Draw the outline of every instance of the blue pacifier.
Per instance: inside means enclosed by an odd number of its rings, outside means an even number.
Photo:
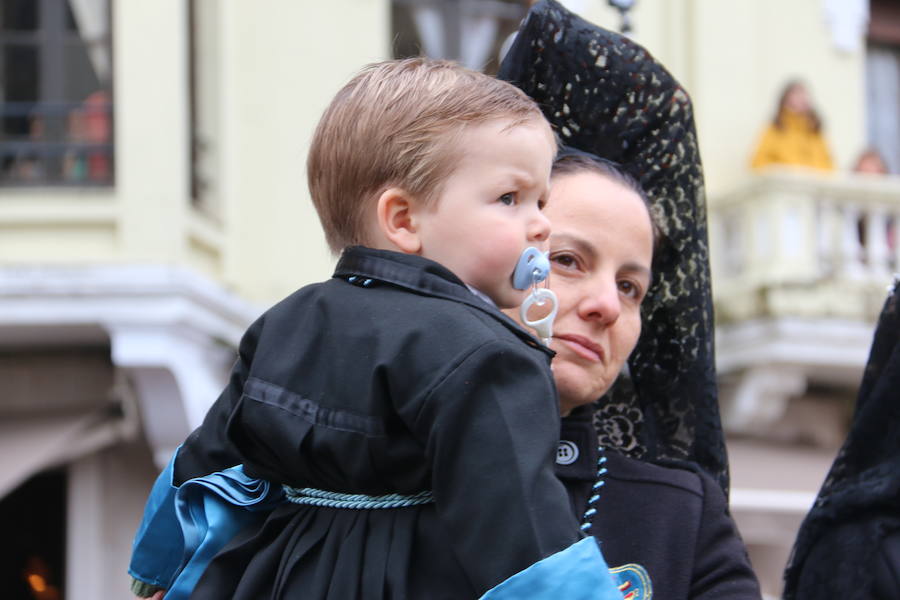
[[[513,274],[513,288],[520,290],[524,290],[546,279],[550,272],[550,265],[548,255],[533,247],[528,247],[523,252],[519,259]]]
[[[550,265],[548,254],[541,252],[532,246],[524,250],[513,273],[513,287],[522,290],[532,287],[532,292],[523,302],[520,308],[520,317],[523,324],[535,330],[538,336],[545,345],[549,346],[552,336],[552,327],[558,308],[558,301],[556,295],[548,288],[537,288],[537,283],[545,280],[550,272]],[[549,313],[544,317],[532,321],[528,319],[528,311],[534,305],[543,306],[547,300],[551,305]]]

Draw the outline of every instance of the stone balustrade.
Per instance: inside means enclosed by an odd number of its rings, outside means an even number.
[[[730,193],[711,199],[709,217],[712,268],[718,323],[731,323],[759,317],[787,316],[841,318],[874,323],[885,297],[885,291],[900,263],[900,176],[824,175],[802,172],[772,171],[755,177]]]
[[[711,263],[717,326],[716,349],[724,421],[731,431],[760,433],[787,439],[843,439],[843,416],[824,410],[835,401],[844,407],[853,400],[870,348],[874,326],[900,261],[900,177],[841,174],[833,175],[779,170],[757,175],[729,193],[710,199],[709,218]],[[815,420],[790,401],[804,398],[813,404]]]

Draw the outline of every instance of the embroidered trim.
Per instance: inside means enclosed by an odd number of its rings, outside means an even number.
[[[604,447],[602,446],[598,447],[599,452],[598,469],[596,480],[592,488],[592,494],[588,501],[587,509],[583,516],[583,520],[581,530],[588,533],[592,525],[592,518],[597,512],[594,506],[599,499],[601,488],[606,484],[602,477],[608,472],[604,465],[607,461]]]
[[[623,593],[624,600],[651,600],[653,595],[652,583],[648,573],[644,567],[635,563],[631,563],[617,567],[611,568],[608,570],[616,581],[619,591]]]
[[[432,491],[424,491],[413,495],[391,494],[376,496],[371,496],[363,494],[347,494],[322,490],[314,488],[293,488],[287,485],[283,486],[287,500],[296,504],[361,510],[371,509],[401,508],[434,502]]]

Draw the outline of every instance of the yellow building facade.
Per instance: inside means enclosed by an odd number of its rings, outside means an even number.
[[[327,2],[199,0],[70,0],[55,4],[22,1],[0,17],[0,49],[42,44],[54,22],[63,45],[43,51],[18,97],[11,73],[25,64],[20,54],[6,62],[0,180],[0,367],[14,383],[0,402],[0,444],[10,465],[0,483],[0,519],[15,520],[17,507],[34,497],[57,498],[45,510],[61,511],[62,533],[46,541],[65,548],[32,568],[73,598],[123,598],[130,541],[154,475],[185,435],[199,423],[223,384],[242,331],[264,308],[306,283],[328,278],[333,264],[306,189],[305,154],[318,117],[335,92],[362,64],[390,57],[407,32],[423,48],[465,51],[469,61],[496,61],[496,51],[528,2],[341,0]],[[723,409],[732,445],[732,508],[768,595],[778,596],[780,575],[795,533],[842,438],[884,291],[900,259],[892,239],[900,184],[892,176],[876,179],[848,173],[856,156],[869,142],[869,2],[816,0],[640,0],[629,13],[633,37],[670,68],[693,98],[707,183]],[[806,81],[819,109],[838,172],[825,176],[779,170],[756,174],[748,169],[750,154],[785,81],[798,75]],[[622,16],[604,0],[572,0],[566,4],[596,23],[617,30]],[[434,24],[471,8],[473,16],[446,30]],[[77,94],[65,81],[83,71],[89,83]],[[435,37],[449,31],[462,36],[454,42]]]

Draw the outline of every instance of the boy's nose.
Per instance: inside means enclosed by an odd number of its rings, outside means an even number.
[[[534,219],[531,222],[528,233],[528,239],[531,241],[546,241],[549,237],[551,229],[550,221],[542,212],[538,212]]]

